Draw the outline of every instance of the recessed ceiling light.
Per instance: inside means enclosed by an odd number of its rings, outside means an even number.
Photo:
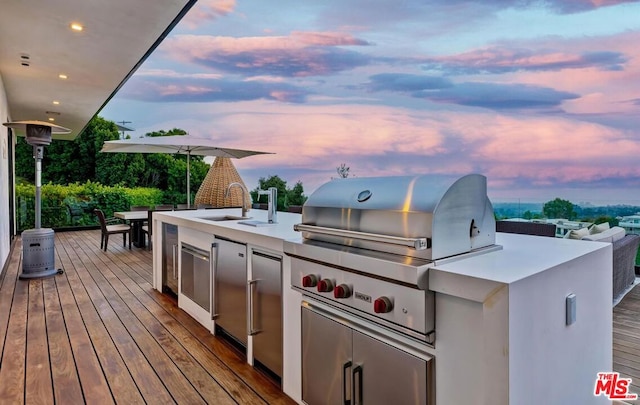
[[[79,23],[71,23],[70,26],[71,29],[79,32],[83,30],[83,25]]]
[[[49,117],[48,120],[53,122],[54,120],[55,122],[55,118],[51,117]]]
[[[69,77],[65,74],[59,74],[58,78],[59,77],[60,79],[64,79],[63,80],[68,78]]]
[[[61,103],[59,101],[55,100],[52,102],[54,105],[58,105]]]

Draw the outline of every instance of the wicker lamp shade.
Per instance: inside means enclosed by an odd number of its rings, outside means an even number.
[[[232,183],[237,182],[246,187],[230,158],[222,157],[216,157],[197,193],[195,197],[195,205],[202,204],[210,204],[214,207],[238,207],[242,206],[242,192],[239,187],[233,187],[228,198],[225,198],[225,194],[229,185]],[[247,194],[245,200],[244,206],[250,208],[251,206],[251,197]]]

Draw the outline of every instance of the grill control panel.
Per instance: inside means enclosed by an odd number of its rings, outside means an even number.
[[[405,285],[372,277],[343,269],[301,259],[296,257],[292,257],[292,262],[291,284],[305,295],[329,302],[348,310],[353,313],[360,313],[384,323],[388,322],[423,334],[427,334],[434,330],[435,324],[434,293]]]

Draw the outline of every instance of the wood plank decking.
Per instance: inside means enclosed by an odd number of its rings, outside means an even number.
[[[245,363],[244,356],[224,341],[213,336],[178,307],[175,300],[151,288],[152,255],[144,249],[123,249],[120,238],[112,238],[107,252],[100,251],[100,231],[56,232],[56,265],[64,269],[64,273],[47,279],[26,281],[18,279],[21,263],[21,247],[18,239],[5,272],[0,277],[0,403],[57,403],[62,404],[91,403],[133,403],[294,404],[273,381]],[[636,286],[613,310],[613,370],[633,380],[631,392],[640,393],[640,286]]]
[[[294,404],[273,381],[246,363],[243,355],[222,340],[213,336],[178,307],[175,300],[151,288],[152,257],[145,249],[123,249],[120,238],[111,238],[107,253],[100,250],[100,231],[56,232],[56,266],[64,269],[64,273],[47,279],[25,281],[17,279],[21,268],[21,248],[19,238],[0,282],[0,404],[39,403],[75,404],[80,403],[169,403],[192,404],[200,403],[223,404]]]
[[[621,374],[622,377],[628,378],[632,378],[632,384],[630,392],[640,394],[640,285],[636,285],[613,310],[613,369]],[[632,403],[640,403],[640,401],[629,401]]]

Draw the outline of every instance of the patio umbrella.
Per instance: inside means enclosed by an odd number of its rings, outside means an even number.
[[[105,141],[104,145],[101,152],[126,153],[154,153],[187,154],[187,202],[190,207],[190,156],[193,155],[236,158],[238,159],[254,155],[263,154],[269,154],[270,152],[255,151],[229,148],[217,146],[214,140],[187,135],[174,135],[170,136],[148,137],[121,140]]]

